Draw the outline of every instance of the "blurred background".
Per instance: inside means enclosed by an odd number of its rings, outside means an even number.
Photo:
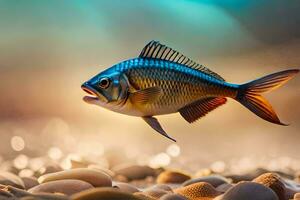
[[[279,126],[261,120],[238,103],[232,100],[196,123],[190,125],[177,114],[158,117],[167,132],[178,140],[176,144],[157,134],[141,119],[118,114],[83,102],[82,98],[85,94],[80,87],[82,83],[109,66],[126,59],[137,57],[145,44],[154,39],[176,49],[223,76],[228,82],[241,83],[281,70],[300,67],[300,2],[296,0],[285,1],[281,0],[242,1],[232,0],[129,0],[125,1],[119,0],[108,1],[104,0],[53,0],[49,1],[31,0],[24,1],[14,0],[0,0],[0,137],[0,160],[18,158],[24,166],[25,155],[37,157],[45,154],[55,159],[77,159],[104,155],[113,155],[122,160],[155,166],[165,166],[178,167],[193,171],[202,167],[210,166],[216,169],[264,166],[273,169],[289,166],[300,170],[300,106],[300,76],[297,77],[281,88],[266,95],[282,121],[291,124],[287,127]]]

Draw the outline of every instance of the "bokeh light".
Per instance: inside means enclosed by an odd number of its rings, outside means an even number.
[[[176,144],[172,144],[168,146],[166,151],[170,156],[175,157],[179,156],[180,154],[180,147]]]
[[[12,140],[10,141],[12,149],[16,151],[22,151],[25,147],[25,143],[24,139],[20,136],[14,136],[10,139]]]
[[[169,155],[165,153],[160,153],[156,155],[152,158],[151,159],[149,163],[150,166],[153,167],[157,168],[158,167],[163,167],[169,165],[171,160]]]
[[[48,151],[48,155],[51,159],[55,160],[59,160],[62,156],[62,150],[61,152],[60,148],[56,147],[51,147],[51,149],[50,147]]]
[[[15,168],[16,167],[18,169],[23,169],[27,167],[28,165],[28,161],[29,161],[27,156],[22,154],[18,156],[14,159],[13,163]]]
[[[18,175],[21,177],[31,177],[35,174],[34,173],[31,169],[22,169],[19,173]]]

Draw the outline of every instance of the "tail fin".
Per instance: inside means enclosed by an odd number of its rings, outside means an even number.
[[[272,74],[266,76],[244,84],[240,85],[237,96],[236,95],[236,100],[246,107],[255,114],[260,117],[272,123],[283,125],[288,125],[281,122],[270,104],[264,97],[260,95],[261,93],[268,92],[277,88],[284,84],[300,71],[297,69],[288,70],[279,72]]]

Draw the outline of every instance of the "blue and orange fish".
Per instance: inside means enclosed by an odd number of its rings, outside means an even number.
[[[152,41],[145,46],[140,54],[137,58],[127,60],[114,65],[82,84],[82,89],[93,96],[85,96],[84,101],[90,104],[95,104],[116,112],[133,116],[141,117],[157,132],[174,141],[163,129],[158,121],[154,116],[179,112],[184,119],[190,123],[194,122],[216,108],[226,103],[227,98],[232,98],[239,102],[255,114],[265,120],[280,125],[286,125],[281,122],[270,104],[261,94],[275,89],[284,84],[300,71],[297,69],[286,70],[262,77],[244,84],[234,84],[226,82],[220,75],[197,63],[175,50],[156,41]]]

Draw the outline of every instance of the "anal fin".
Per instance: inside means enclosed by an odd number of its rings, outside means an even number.
[[[170,136],[165,132],[156,118],[151,116],[146,116],[148,117],[142,117],[146,123],[150,126],[156,131],[162,135],[175,142],[176,142],[176,140]]]
[[[190,123],[192,123],[194,122],[216,108],[226,103],[227,99],[224,97],[209,97],[211,98],[207,98],[199,100],[188,105],[178,110],[183,118]]]

